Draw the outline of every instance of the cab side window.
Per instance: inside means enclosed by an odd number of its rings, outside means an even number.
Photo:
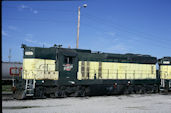
[[[65,56],[64,59],[64,64],[73,64],[73,58],[71,57]]]

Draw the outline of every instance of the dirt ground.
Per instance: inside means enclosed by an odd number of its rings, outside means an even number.
[[[58,98],[52,99],[46,99],[26,100],[3,100],[2,103],[2,109],[3,113],[171,113],[171,95],[150,94],[146,94],[142,95],[134,95],[108,96],[88,97],[83,97],[85,98],[79,97]]]

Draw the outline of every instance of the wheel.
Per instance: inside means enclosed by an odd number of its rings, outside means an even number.
[[[14,97],[14,99],[19,99],[17,100],[25,99],[26,98],[26,94],[25,91],[15,91],[15,94],[13,95]]]
[[[90,95],[91,91],[89,87],[85,88],[85,96]]]
[[[61,93],[61,97],[66,98],[67,96],[65,91],[62,91]]]
[[[129,94],[129,92],[127,88],[125,88],[123,92],[125,95]]]
[[[41,86],[40,86],[36,88],[35,91],[35,97],[38,98],[46,98],[46,96],[44,94],[44,88]]]
[[[54,97],[60,97],[60,95],[61,95],[59,91],[56,91],[54,95],[56,96]]]
[[[133,90],[133,88],[131,87],[126,87],[124,91],[124,94],[130,94],[134,93]]]
[[[141,88],[139,91],[140,94],[142,94],[146,93],[145,88]]]
[[[86,95],[86,94],[85,90],[81,90],[80,95],[81,97],[85,97]]]

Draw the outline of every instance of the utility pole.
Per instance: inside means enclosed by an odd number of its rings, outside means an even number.
[[[80,23],[80,12],[81,6],[79,6],[78,9],[78,19],[77,32],[77,36],[76,47],[78,50],[79,40],[79,35]],[[83,7],[86,8],[87,6],[87,4],[84,4]]]
[[[80,5],[78,8],[78,19],[77,32],[77,37],[76,48],[78,49],[79,38],[79,34],[80,22],[80,7],[81,9]]]
[[[9,50],[9,54],[8,59],[9,57],[9,62],[11,62],[11,47]]]

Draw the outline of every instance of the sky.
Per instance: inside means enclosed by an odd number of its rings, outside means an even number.
[[[54,44],[61,45],[66,48],[70,47],[72,48],[76,48],[77,29],[78,15],[78,7],[81,6],[80,26],[79,45],[79,49],[89,49],[93,51],[98,51],[110,53],[117,53],[124,54],[128,53],[141,54],[146,54],[160,58],[166,56],[171,56],[171,0],[102,0],[66,0],[64,1],[60,0],[58,1],[3,1],[2,4],[2,61],[9,61],[8,57],[9,55],[9,49],[11,49],[11,61],[22,62],[23,58],[23,50],[21,47],[22,42],[28,46],[39,47],[52,47]],[[86,8],[82,7],[84,4],[88,4]]]

